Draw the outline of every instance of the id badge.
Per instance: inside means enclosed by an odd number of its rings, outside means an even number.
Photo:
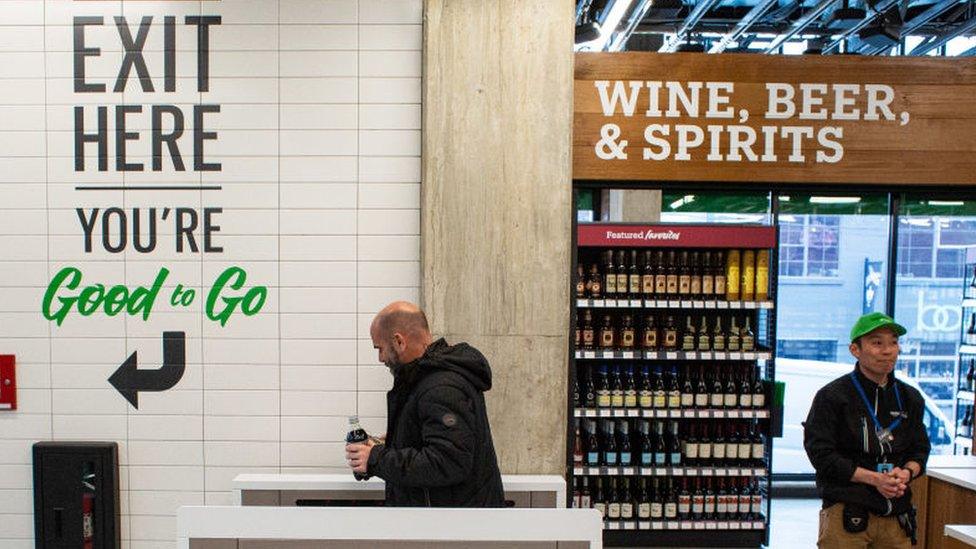
[[[887,473],[893,470],[894,465],[886,462],[882,462],[877,464],[877,472],[882,473]]]
[[[894,440],[893,432],[892,434],[891,430],[886,428],[881,430],[875,431],[880,444],[883,446],[888,445]]]

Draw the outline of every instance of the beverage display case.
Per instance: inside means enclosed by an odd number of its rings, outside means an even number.
[[[970,274],[964,279],[963,298],[961,305],[961,336],[958,357],[955,409],[955,435],[953,447],[955,454],[972,454],[974,449],[973,438],[974,406],[974,393],[976,393],[976,248],[968,248],[967,252],[965,272]]]
[[[570,365],[569,480],[572,506],[598,508],[605,517],[604,537],[606,545],[715,546],[757,547],[768,541],[771,440],[771,390],[774,377],[776,228],[756,225],[648,225],[599,223],[578,225],[572,317],[575,325]]]

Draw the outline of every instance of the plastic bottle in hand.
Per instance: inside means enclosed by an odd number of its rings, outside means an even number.
[[[368,440],[368,435],[364,429],[360,425],[358,416],[351,416],[348,418],[350,431],[349,429],[346,439],[346,443],[364,443]],[[354,472],[354,476],[357,480],[362,481],[370,478],[368,474],[362,473]]]

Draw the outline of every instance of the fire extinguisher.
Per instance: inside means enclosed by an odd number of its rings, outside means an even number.
[[[93,549],[94,545],[93,541],[94,537],[94,519],[93,515],[95,495],[89,492],[82,493],[82,525],[83,531],[82,542],[82,549]]]

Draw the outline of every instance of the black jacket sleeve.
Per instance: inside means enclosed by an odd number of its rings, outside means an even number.
[[[912,408],[909,412],[909,419],[912,444],[906,449],[904,463],[899,465],[903,465],[909,461],[916,461],[921,467],[920,475],[925,472],[927,460],[931,450],[931,445],[928,436],[928,432],[924,424],[923,418],[925,413],[925,407],[924,400],[919,394],[915,394],[913,400]]]
[[[476,420],[470,400],[461,389],[445,385],[440,385],[431,388],[420,396],[418,409],[423,443],[420,448],[390,448],[385,445],[374,446],[368,460],[368,472],[389,482],[406,486],[441,487],[459,483],[469,475],[473,467],[476,425]]]
[[[806,421],[804,423],[804,447],[811,462],[818,475],[835,482],[841,483],[850,481],[857,467],[854,461],[842,455],[838,450],[837,439],[838,427],[844,420],[842,416],[843,407],[830,401],[830,396],[823,391],[819,391],[815,397]]]

